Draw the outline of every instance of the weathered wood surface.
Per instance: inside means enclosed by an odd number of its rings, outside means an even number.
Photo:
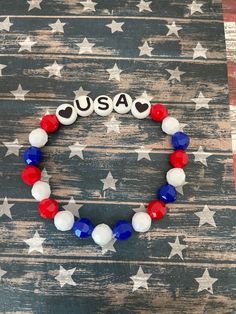
[[[232,155],[229,116],[227,75],[222,9],[219,1],[204,1],[204,14],[191,16],[187,7],[190,1],[171,0],[153,1],[153,12],[138,12],[135,1],[100,1],[94,13],[84,13],[77,1],[42,1],[42,10],[27,11],[28,5],[22,1],[11,0],[0,4],[2,15],[11,15],[14,25],[11,32],[0,32],[0,63],[7,64],[7,73],[1,78],[0,91],[0,126],[1,142],[12,141],[16,138],[27,148],[28,134],[38,123],[39,119],[47,109],[53,111],[59,103],[73,100],[75,91],[81,85],[91,92],[91,97],[101,94],[113,95],[121,91],[128,91],[134,98],[146,90],[157,101],[166,103],[172,114],[188,125],[185,129],[191,137],[190,155],[191,161],[187,171],[187,184],[175,204],[169,206],[168,216],[161,222],[153,224],[151,231],[143,235],[136,235],[125,243],[115,243],[117,252],[104,254],[90,240],[80,241],[69,233],[63,234],[56,230],[51,222],[40,219],[29,188],[22,184],[19,175],[24,165],[22,159],[12,155],[5,157],[6,147],[0,146],[0,197],[3,202],[5,196],[15,205],[12,209],[13,221],[6,216],[0,217],[0,266],[7,271],[0,284],[0,311],[4,313],[171,313],[232,313],[236,310],[235,297],[235,222],[236,196],[234,191]],[[72,195],[82,206],[80,214],[92,219],[95,224],[105,222],[111,225],[119,218],[130,219],[134,207],[153,198],[156,190],[164,181],[165,170],[170,167],[167,160],[171,148],[169,140],[151,120],[139,121],[130,115],[114,116],[121,121],[120,133],[107,133],[104,124],[110,117],[104,118],[93,115],[88,118],[80,118],[72,127],[62,127],[58,133],[50,138],[49,146],[45,148],[45,160],[43,164],[52,177],[51,182],[54,197],[64,205]],[[217,278],[213,296],[205,291],[197,293],[198,285],[194,278],[201,277],[205,268],[209,269],[211,276]],[[128,278],[137,272],[140,265],[146,273],[152,273],[149,283],[149,290],[141,289],[132,293],[132,281]],[[55,279],[60,265],[66,268],[77,267],[73,277],[78,286],[66,286],[61,288]],[[206,203],[215,213],[216,229],[208,224],[198,228],[199,220],[195,213],[201,210]],[[43,254],[33,252],[29,255],[25,239],[31,238],[36,230],[45,238]],[[173,242],[177,234],[188,247],[184,252],[184,261],[177,256],[169,259],[170,249],[168,242]],[[206,97],[213,98],[209,110],[195,111],[195,106],[191,99],[197,97],[201,90]],[[110,169],[117,180],[117,191],[108,190],[104,195],[100,179],[104,178]],[[208,160],[208,167],[195,163],[193,154],[201,144],[212,155]],[[84,160],[75,158],[69,159],[69,146],[78,140],[85,145]],[[79,55],[77,44],[85,37],[95,44],[93,55]],[[48,73],[44,68],[55,61],[64,65],[61,78],[48,78]],[[114,16],[125,22],[124,33],[112,34],[106,26]],[[209,51],[207,60],[192,60],[193,50],[199,40]],[[18,43],[29,34],[37,42],[31,53],[20,52]],[[152,148],[151,161],[145,160],[137,162],[137,154],[133,151],[141,145]],[[116,61],[122,70],[120,82],[109,81],[106,69],[112,67]],[[57,17],[67,23],[64,34],[52,34],[48,24],[55,22]],[[171,83],[166,68],[174,69],[177,65],[184,73],[181,83]],[[174,36],[167,37],[167,24],[174,20],[182,26],[179,39]],[[25,101],[16,101],[10,91],[16,89],[19,83],[29,91]],[[140,57],[138,48],[147,39],[154,49],[152,57]]]

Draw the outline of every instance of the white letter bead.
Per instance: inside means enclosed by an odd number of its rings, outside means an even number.
[[[105,95],[99,95],[94,101],[94,110],[98,115],[102,116],[106,116],[110,114],[112,112],[113,108],[113,102],[111,98]]]
[[[41,128],[37,128],[37,129],[32,130],[30,134],[29,135],[29,143],[33,146],[40,148],[44,146],[45,146],[46,142],[47,144],[48,139],[48,135],[46,131]]]
[[[162,122],[162,128],[163,132],[164,132],[169,135],[173,135],[174,134],[180,130],[180,125],[178,120],[172,117],[166,117]]]
[[[72,229],[74,222],[74,216],[70,211],[66,210],[64,211],[60,211],[55,215],[54,220],[54,224],[56,228],[60,231],[67,231]]]
[[[171,168],[167,173],[166,178],[168,183],[173,186],[176,187],[182,186],[185,182],[186,176],[184,170],[181,168]]]
[[[58,107],[56,111],[56,115],[60,123],[64,125],[70,125],[74,123],[76,121],[77,117],[77,113],[75,109],[72,105],[68,104],[63,104],[59,106]]]
[[[133,229],[137,232],[146,232],[150,229],[151,225],[151,218],[148,213],[142,212],[137,212],[139,213],[135,213],[132,219],[132,223]]]
[[[84,117],[88,116],[92,114],[94,109],[93,102],[93,100],[88,96],[80,96],[74,100],[74,106],[76,110],[78,115]]]
[[[31,193],[34,198],[38,201],[41,201],[45,199],[49,198],[50,194],[51,194],[51,190],[49,184],[45,182],[41,181],[37,181],[33,186],[31,190]]]
[[[92,237],[95,243],[101,246],[103,246],[107,244],[112,240],[113,236],[112,230],[111,229],[108,225],[104,224],[98,224],[94,229],[92,233]]]
[[[151,103],[147,100],[143,98],[139,98],[135,100],[134,101],[132,104],[131,111],[134,117],[138,118],[139,119],[143,119],[149,116],[151,108]]]
[[[128,113],[131,109],[132,104],[132,100],[131,96],[125,93],[120,93],[116,95],[115,96],[113,99],[113,103],[114,109],[117,113],[121,114],[125,114]]]

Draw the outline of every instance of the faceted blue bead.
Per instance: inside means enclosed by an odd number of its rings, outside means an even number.
[[[31,146],[24,152],[24,158],[25,162],[29,165],[37,165],[42,161],[43,157],[42,151],[38,148],[37,147]]]
[[[113,228],[113,235],[114,235],[116,239],[121,240],[125,240],[132,236],[133,230],[131,223],[128,222],[124,220],[121,220],[117,222]]]
[[[169,184],[166,184],[162,186],[157,193],[157,198],[165,203],[171,203],[176,201],[177,197],[177,192],[175,188],[175,187]]]
[[[89,219],[85,218],[82,218],[76,221],[75,222],[73,226],[73,230],[76,236],[80,238],[86,238],[90,237],[93,231],[94,227],[92,223]]]
[[[190,139],[188,135],[183,132],[179,132],[175,133],[172,137],[172,144],[175,150],[179,149],[186,150],[189,145],[190,141]]]

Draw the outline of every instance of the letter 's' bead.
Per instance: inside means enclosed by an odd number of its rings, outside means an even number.
[[[39,128],[32,130],[30,134],[29,135],[29,142],[31,145],[32,146],[40,148],[45,146],[48,140],[48,136],[47,132],[43,129],[42,128]]]
[[[40,148],[35,147],[31,146],[24,152],[24,158],[25,162],[29,165],[37,165],[42,161],[43,157],[42,150],[41,152]]]
[[[28,166],[27,165],[23,171],[22,170],[21,176],[23,181],[28,185],[32,185],[38,181],[40,180],[41,176],[41,170],[35,166],[31,165]]]
[[[73,226],[73,230],[76,236],[80,238],[86,238],[90,237],[94,228],[93,224],[92,223],[89,219],[85,218],[82,218],[76,221],[75,222]]]
[[[150,115],[152,119],[152,120],[160,122],[168,116],[168,109],[162,104],[154,104],[153,106],[152,104]]]
[[[138,212],[133,215],[132,222],[133,229],[137,232],[146,232],[150,229],[151,225],[151,218],[148,213],[142,212]]]
[[[74,224],[74,216],[71,212],[67,210],[62,210],[64,211],[60,211],[57,213],[56,214],[54,218],[54,224],[56,228],[60,231],[66,231],[71,230]]]
[[[51,194],[51,190],[49,184],[46,182],[41,181],[37,181],[33,186],[31,190],[32,195],[37,201],[41,201],[45,199],[49,198],[50,194]]]
[[[59,205],[57,201],[53,199],[47,198],[48,199],[43,199],[39,204],[39,208],[38,206],[39,212],[42,218],[49,219],[53,219],[58,212],[59,210]]]
[[[178,120],[173,117],[167,116],[162,122],[162,128],[163,132],[164,132],[169,135],[173,135],[174,134],[180,130],[180,125]]]
[[[163,218],[166,214],[167,211],[165,203],[161,201],[157,200],[153,200],[148,204],[147,211],[150,216],[153,220],[159,220]]]
[[[95,243],[101,246],[103,246],[107,244],[112,240],[113,236],[111,228],[108,225],[104,224],[98,224],[94,229],[92,233],[92,237]]]
[[[172,144],[174,148],[174,149],[178,149],[185,150],[188,148],[190,141],[190,139],[188,135],[183,132],[176,132],[172,137]]]
[[[165,203],[171,203],[176,201],[177,197],[177,192],[174,186],[173,186],[169,184],[164,184],[159,190],[157,194],[158,199],[164,202]]]
[[[40,124],[41,128],[45,130],[48,133],[53,133],[57,131],[59,127],[60,123],[55,114],[50,114],[43,116],[40,122]]]
[[[173,167],[179,168],[183,168],[187,165],[189,161],[189,157],[188,156],[184,150],[175,150],[170,156],[170,162]]]
[[[100,116],[108,116],[113,110],[113,102],[111,98],[105,95],[99,95],[94,101],[94,111]]]
[[[125,240],[132,236],[133,231],[132,226],[129,222],[128,222],[124,220],[121,220],[117,222],[113,228],[113,234],[116,239],[121,240]]]

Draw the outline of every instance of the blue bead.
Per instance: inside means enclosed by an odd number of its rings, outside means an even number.
[[[179,149],[186,150],[189,145],[190,141],[190,139],[188,135],[183,132],[179,132],[175,133],[172,137],[172,144],[175,150]]]
[[[90,237],[93,231],[94,227],[92,223],[89,219],[85,218],[82,218],[76,221],[75,222],[73,226],[73,230],[76,236],[80,238],[86,238]]]
[[[113,228],[113,235],[114,235],[116,239],[121,240],[125,240],[132,236],[133,230],[132,225],[128,222],[124,220],[121,220],[117,222]]]
[[[25,162],[29,165],[37,165],[41,162],[43,158],[43,154],[41,150],[39,148],[32,146],[31,145],[24,153],[24,158]]]
[[[169,184],[164,184],[159,190],[157,194],[157,197],[162,201],[165,203],[171,203],[176,201],[177,197],[177,193],[175,187]]]

